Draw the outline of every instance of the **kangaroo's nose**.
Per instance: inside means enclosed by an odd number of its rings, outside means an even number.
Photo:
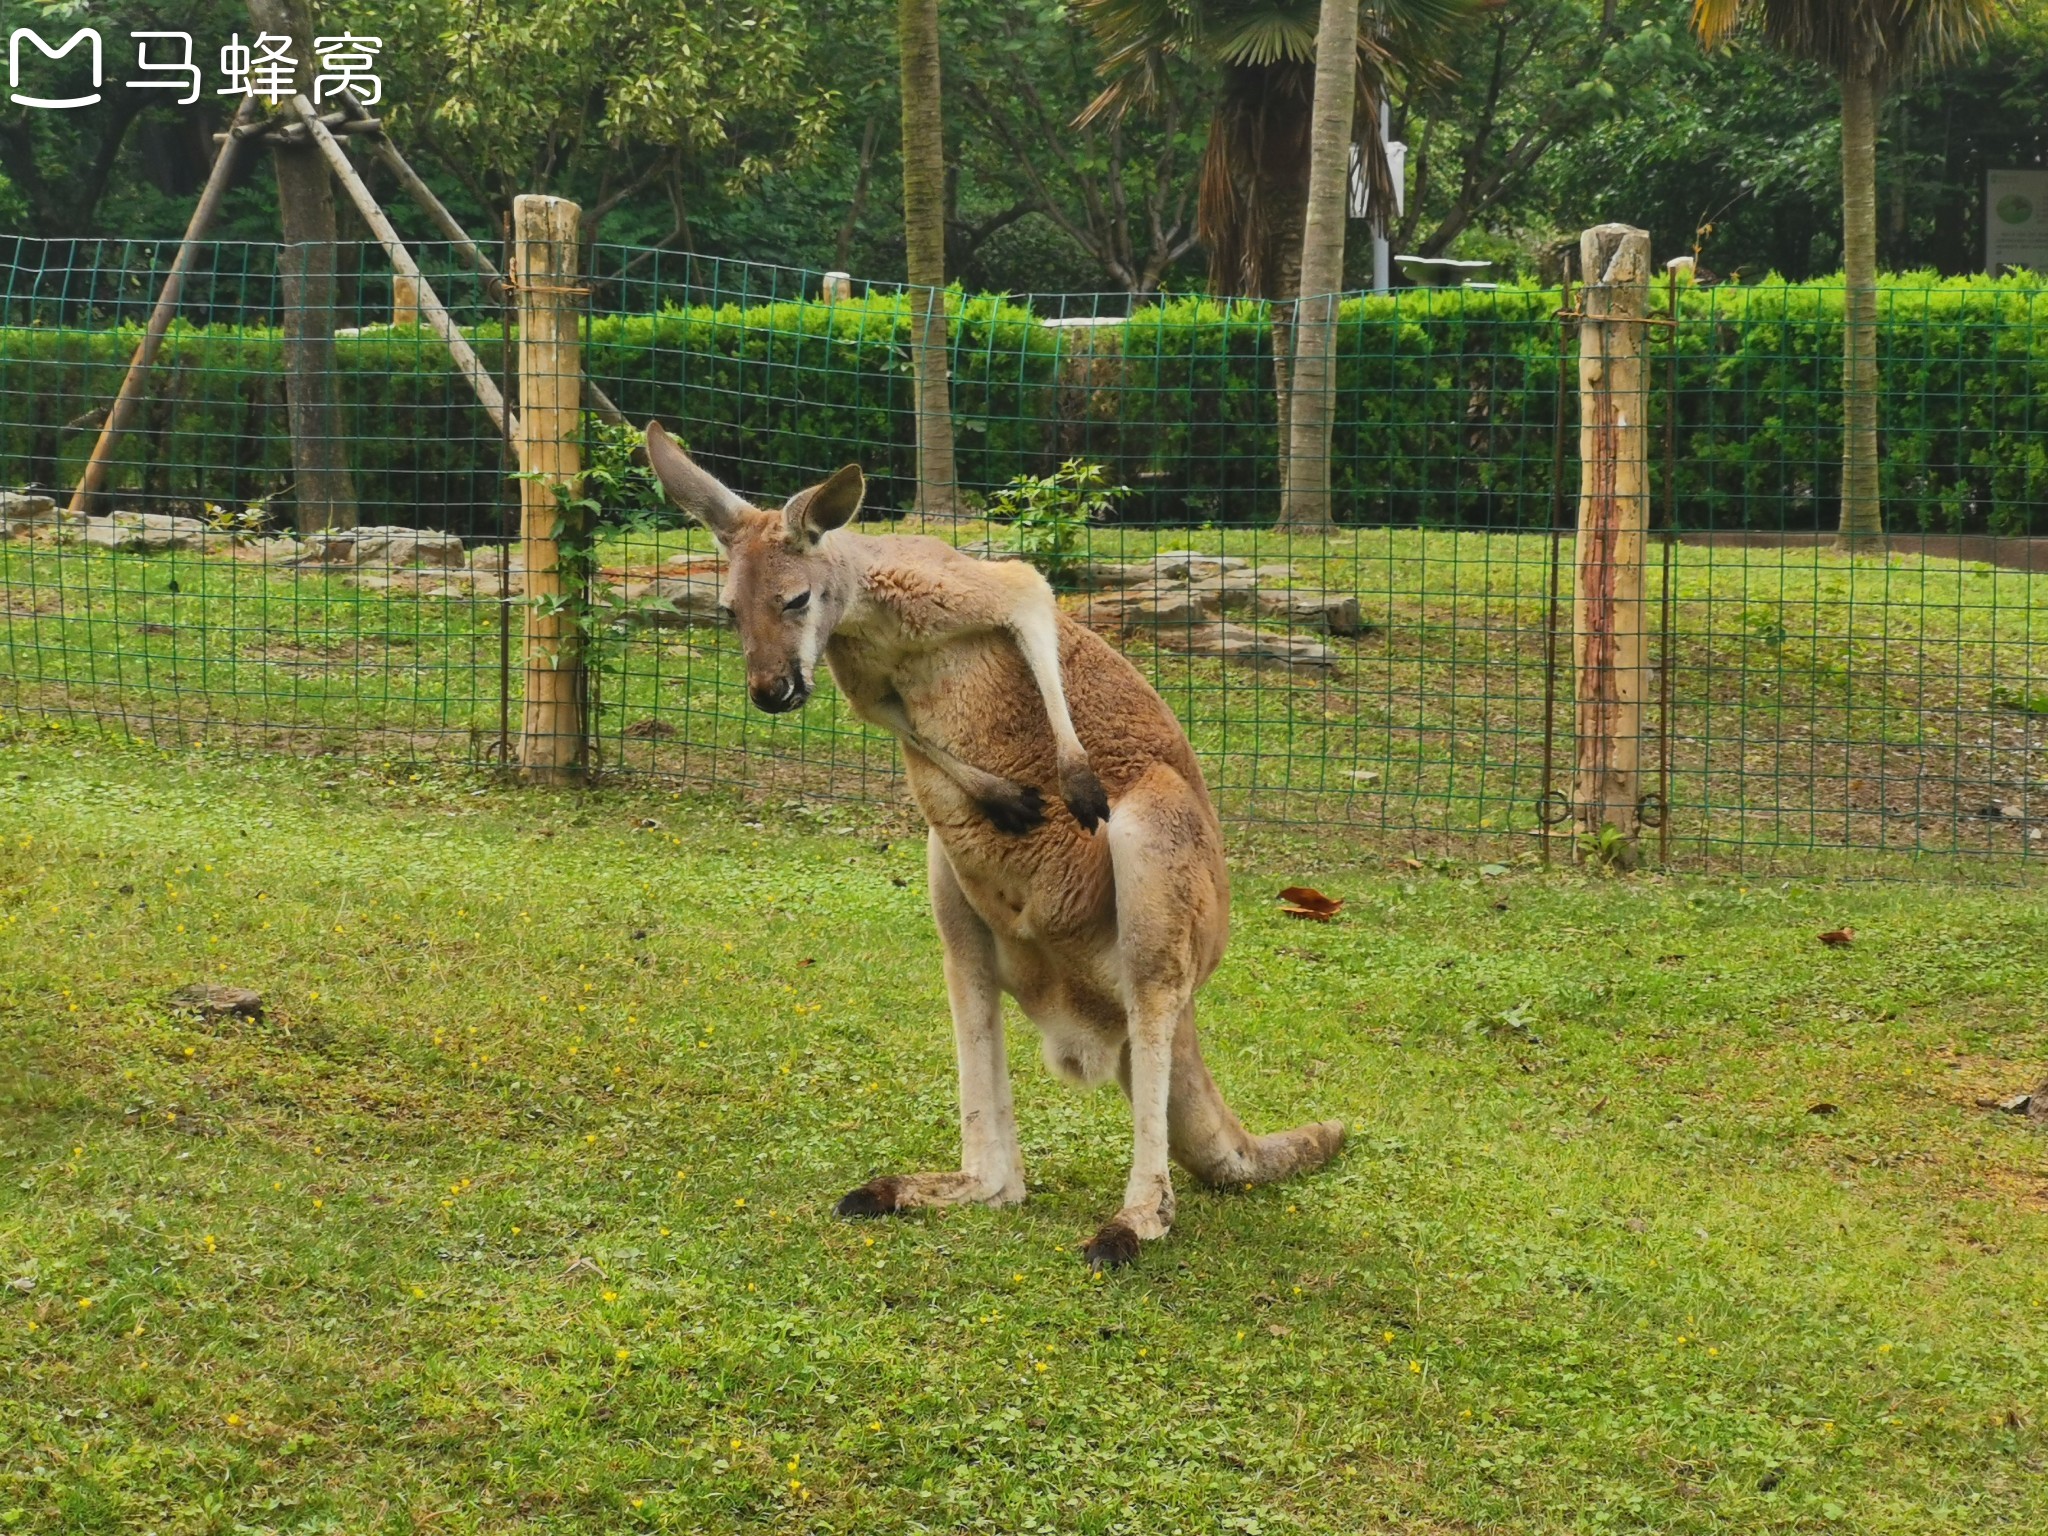
[[[800,683],[792,676],[786,674],[767,682],[750,686],[750,693],[756,706],[765,712],[776,713],[786,712],[800,702]]]

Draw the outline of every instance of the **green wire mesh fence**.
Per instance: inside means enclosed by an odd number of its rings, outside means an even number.
[[[868,471],[870,524],[922,530],[992,555],[1023,549],[1055,578],[1075,616],[1115,639],[1183,719],[1226,815],[1332,827],[1410,855],[1571,856],[1571,824],[1549,811],[1572,771],[1572,522],[1579,487],[1576,342],[1558,289],[1416,289],[1344,299],[1335,326],[1334,534],[1280,531],[1272,318],[1264,304],[1193,297],[958,295],[950,331],[958,515],[916,517],[909,304],[900,288],[673,252],[600,246],[589,253],[584,367],[635,424],[659,416],[715,474],[770,503],[852,460]],[[1841,291],[1821,284],[1656,290],[1677,318],[1649,339],[1653,451],[1643,763],[1662,800],[1664,852],[1680,866],[2028,869],[2048,856],[2048,287],[2026,281],[1895,279],[1880,294],[1885,539],[1838,553]],[[502,437],[371,250],[342,250],[335,371],[359,529],[296,529],[275,246],[208,246],[94,517],[68,519],[63,508],[170,259],[166,246],[0,242],[0,483],[47,495],[5,501],[0,584],[9,716],[296,751],[490,761],[515,748],[521,689],[517,501]],[[665,510],[622,430],[590,418],[584,456],[600,515],[591,731],[601,770],[725,786],[809,805],[901,796],[894,743],[858,723],[827,687],[796,717],[764,717],[746,705],[734,637],[716,621],[716,548]],[[505,317],[449,249],[415,253],[494,377],[505,373]]]

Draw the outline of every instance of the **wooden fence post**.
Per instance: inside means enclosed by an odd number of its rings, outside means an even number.
[[[1644,362],[1650,252],[1646,231],[1609,223],[1584,231],[1579,265],[1584,278],[1580,357],[1582,475],[1576,547],[1574,654],[1576,717],[1576,769],[1573,802],[1579,832],[1596,837],[1610,826],[1626,840],[1610,857],[1632,867],[1639,828],[1639,778],[1645,639],[1644,550],[1648,519],[1647,450],[1648,390]]]
[[[522,555],[525,568],[525,705],[519,759],[522,776],[532,782],[563,783],[582,779],[587,753],[583,643],[575,609],[563,610],[564,581],[560,563],[558,487],[569,498],[580,494],[580,207],[562,198],[525,194],[514,200],[514,280],[517,300],[520,401],[516,431],[520,481]]]
[[[420,327],[426,324],[421,299],[419,278],[399,272],[393,272],[393,298],[391,324],[395,327]]]

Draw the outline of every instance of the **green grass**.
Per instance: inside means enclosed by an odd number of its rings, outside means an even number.
[[[1342,840],[1238,835],[1236,944],[1202,1003],[1206,1049],[1227,1094],[1256,1129],[1342,1114],[1354,1137],[1324,1174],[1254,1193],[1183,1190],[1178,1228],[1131,1270],[1091,1283],[1076,1247],[1120,1198],[1129,1119],[1113,1091],[1083,1098],[1050,1082],[1021,1023],[1012,1043],[1032,1199],[1024,1206],[851,1226],[830,1203],[870,1174],[952,1163],[952,1053],[916,835],[843,806],[616,793],[526,795],[450,771],[128,748],[9,716],[0,756],[0,1529],[32,1531],[1189,1531],[2037,1533],[2048,1519],[2048,1138],[1977,1103],[2041,1076],[2048,907],[2025,893],[1586,876],[1349,861]],[[259,988],[265,1021],[207,1024],[171,1011],[166,994],[201,977]],[[1348,898],[1334,926],[1288,923],[1270,897],[1296,881]]]
[[[1844,558],[1829,551],[1684,547],[1676,555],[1671,773],[1676,855],[1696,867],[1734,855],[1759,868],[1821,850],[1997,857],[2039,865],[2048,845],[2048,718],[2027,702],[2048,693],[2048,576],[1905,556]],[[1393,833],[1401,848],[1528,847],[1543,779],[1546,538],[1538,535],[1366,529],[1325,544],[1248,531],[1096,529],[1096,556],[1127,560],[1189,545],[1294,567],[1294,585],[1357,595],[1372,633],[1334,642],[1339,667],[1328,677],[1226,666],[1133,640],[1130,653],[1182,718],[1227,812]],[[15,700],[175,741],[204,737],[289,750],[479,762],[495,742],[500,716],[499,618],[494,600],[366,591],[338,577],[185,556],[116,556],[0,544],[0,648]],[[800,715],[773,721],[745,707],[736,644],[720,630],[637,631],[609,646],[596,719],[606,765],[695,783],[886,797],[894,794],[895,746],[855,720],[828,688]],[[1556,722],[1557,782],[1570,778],[1570,542],[1566,543]],[[645,569],[685,549],[709,556],[708,537],[677,533],[605,550],[607,565]],[[515,612],[507,713],[518,730],[522,677]],[[1007,530],[971,523],[955,534],[963,541]]]

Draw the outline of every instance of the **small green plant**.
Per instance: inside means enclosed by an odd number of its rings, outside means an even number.
[[[253,499],[239,510],[210,502],[204,505],[204,520],[209,528],[223,532],[255,534],[263,532],[268,526],[272,513],[271,503],[278,491]]]
[[[1012,519],[1011,549],[1039,568],[1056,587],[1065,583],[1078,563],[1089,523],[1112,512],[1117,502],[1130,494],[1130,487],[1108,484],[1103,466],[1070,457],[1050,476],[1019,475],[991,498],[991,514]]]
[[[629,425],[585,418],[586,462],[583,473],[585,495],[594,505],[598,524],[622,527],[635,534],[679,525],[683,518],[670,505],[655,474],[639,455],[643,433]]]
[[[1772,650],[1782,651],[1790,637],[1781,615],[1776,609],[1756,608],[1748,611],[1744,618],[1744,625],[1759,643]]]
[[[2015,710],[2029,715],[2048,716],[2048,691],[2035,692],[1998,685],[1993,685],[1990,690],[1990,701],[1994,707]]]
[[[1604,823],[1597,834],[1583,834],[1579,840],[1580,855],[1588,865],[1605,871],[1616,872],[1625,871],[1635,867],[1636,849],[1632,840],[1611,823]]]

